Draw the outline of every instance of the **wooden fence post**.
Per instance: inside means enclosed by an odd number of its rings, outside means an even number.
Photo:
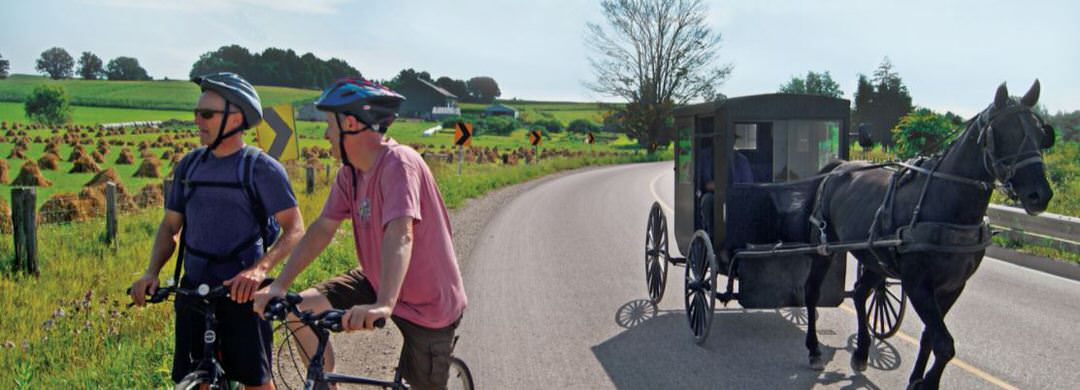
[[[314,166],[307,166],[305,170],[306,174],[306,193],[311,195],[314,191],[315,185],[315,170]]]
[[[163,192],[164,204],[167,205],[169,196],[172,190],[173,184],[173,177],[166,177],[163,182]]]
[[[112,244],[116,243],[117,229],[116,202],[116,183],[109,181],[106,185],[105,193],[107,210],[106,211],[106,227],[105,242],[108,244]]]
[[[15,269],[24,271],[35,276],[39,274],[36,249],[36,189],[32,187],[12,187],[12,219],[14,230],[14,244],[16,256],[15,262]]]
[[[326,181],[329,185],[331,182],[331,164],[327,163],[325,166],[326,174],[325,172],[326,177]]]

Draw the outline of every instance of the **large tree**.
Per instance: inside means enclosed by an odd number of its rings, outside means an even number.
[[[30,95],[28,95],[24,103],[24,108],[26,116],[35,122],[48,126],[59,126],[71,122],[72,109],[69,97],[66,91],[62,86],[56,85],[40,85],[34,89]]]
[[[5,59],[4,60],[1,54],[0,57],[0,79],[4,79],[8,77],[9,63],[9,61]]]
[[[82,52],[82,53],[78,62],[79,69],[78,73],[83,79],[90,80],[97,80],[103,77],[105,73],[103,67],[103,60],[91,52]]]
[[[497,97],[501,96],[501,91],[497,83],[493,78],[486,76],[479,76],[469,79],[467,83],[469,92],[472,92],[473,96],[477,102],[484,103],[492,103]]]
[[[589,23],[586,44],[593,53],[589,58],[595,80],[585,85],[594,91],[605,95],[620,97],[629,103],[620,108],[626,133],[648,149],[649,153],[669,144],[674,136],[671,112],[674,107],[698,99],[712,100],[719,96],[717,89],[728,77],[732,69],[730,65],[717,63],[721,36],[708,26],[707,7],[701,0],[603,0],[601,4],[606,24]]]
[[[106,75],[109,80],[149,80],[151,79],[146,70],[140,66],[137,59],[130,57],[125,57],[121,56],[110,60],[106,68]]]
[[[40,57],[36,63],[36,70],[47,75],[53,79],[71,78],[75,62],[67,51],[59,47],[53,47],[42,52]]]
[[[828,71],[821,73],[808,71],[805,79],[795,76],[786,84],[780,87],[779,92],[784,93],[803,94],[818,95],[839,98],[843,96],[839,84],[834,81]]]
[[[435,80],[435,84],[440,87],[457,96],[459,100],[464,102],[471,101],[470,91],[466,82],[465,81],[453,79],[449,77],[443,76]]]
[[[894,144],[891,131],[899,122],[901,118],[912,110],[912,99],[900,76],[894,70],[887,56],[873,74],[872,78],[868,80],[865,76],[860,75],[855,98],[855,109],[852,115],[854,124],[865,123],[871,128],[872,137],[875,142],[890,146]]]

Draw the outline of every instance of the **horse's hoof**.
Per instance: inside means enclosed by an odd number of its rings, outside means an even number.
[[[866,370],[868,365],[866,359],[860,359],[853,356],[851,362],[851,366],[854,371],[858,372],[862,372]]]
[[[922,380],[915,380],[917,381],[912,382],[907,386],[907,390],[918,390],[922,388]]]
[[[811,369],[817,371],[822,371],[826,368],[823,360],[821,356],[811,356],[809,360],[810,366]]]

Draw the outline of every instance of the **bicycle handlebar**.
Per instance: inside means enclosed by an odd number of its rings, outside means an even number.
[[[169,295],[174,294],[201,298],[214,299],[225,298],[229,297],[230,288],[222,285],[211,288],[206,284],[200,284],[194,289],[181,288],[176,286],[158,287],[147,299],[147,303],[160,303],[167,299]],[[266,287],[274,281],[274,278],[265,278],[259,285],[260,289]],[[132,289],[129,287],[126,291],[127,295],[131,295]]]
[[[340,332],[344,330],[342,321],[346,313],[346,310],[336,309],[332,309],[317,314],[310,311],[300,311],[298,306],[304,299],[298,294],[290,292],[285,295],[284,299],[280,298],[274,298],[267,305],[264,311],[265,318],[274,321],[284,321],[288,313],[292,313],[303,323],[310,326],[327,330],[334,332]],[[372,324],[377,328],[381,328],[385,327],[386,322],[384,318],[379,318]]]

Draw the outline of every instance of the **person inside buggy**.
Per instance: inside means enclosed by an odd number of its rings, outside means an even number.
[[[699,179],[695,183],[700,183],[699,194],[699,205],[701,226],[710,236],[714,236],[713,221],[715,184],[713,170],[713,151],[712,140],[708,138],[703,138],[698,160],[696,164],[699,168]],[[739,151],[735,149],[730,164],[725,164],[731,168],[728,178],[729,184],[744,183],[754,183],[754,178],[749,159]],[[738,142],[740,136],[736,133],[735,138]]]

